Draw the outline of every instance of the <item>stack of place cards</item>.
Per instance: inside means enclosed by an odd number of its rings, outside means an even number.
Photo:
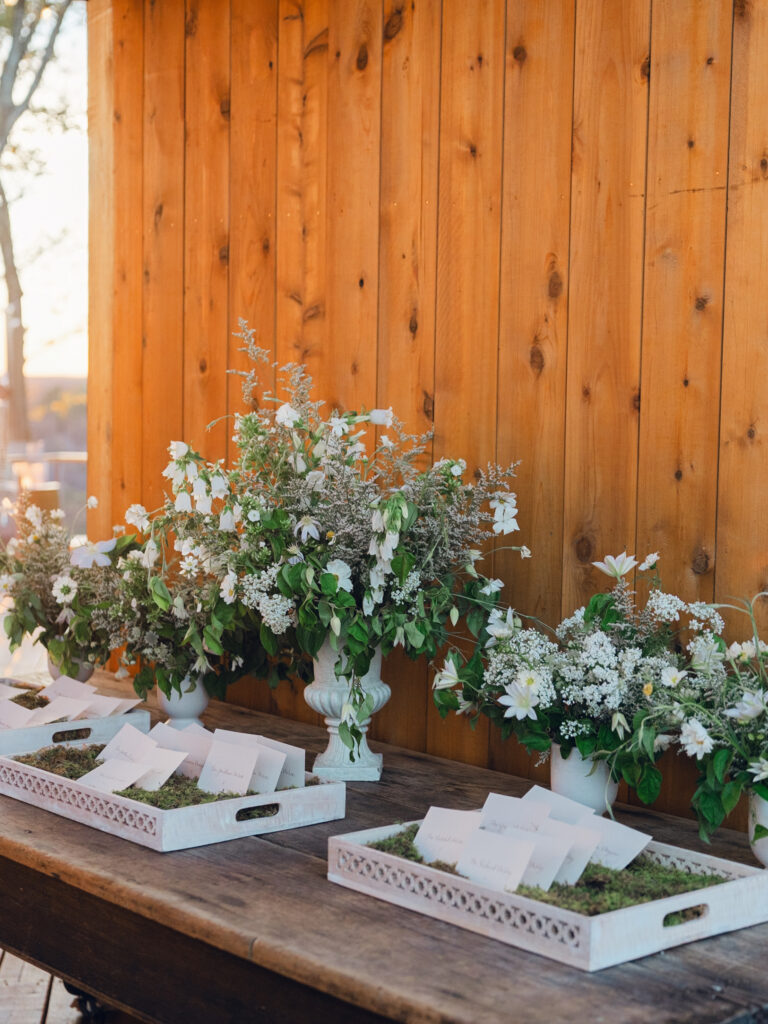
[[[98,694],[94,686],[61,676],[43,689],[32,691],[14,688],[4,683],[0,685],[0,729],[12,729],[43,725],[55,722],[109,717],[126,713],[142,701],[135,699],[114,698]],[[47,704],[34,710],[13,702],[13,698],[30,691],[49,700]]]
[[[489,795],[482,810],[477,812],[456,811],[435,807],[429,810],[414,840],[417,849],[426,862],[442,861],[454,865],[459,874],[486,886],[503,891],[513,891],[521,884],[548,890],[553,883],[575,884],[590,861],[618,870],[626,867],[650,841],[650,836],[596,815],[590,808],[535,785],[522,799],[493,794]]]
[[[130,725],[125,725],[105,747],[100,756],[101,765],[80,778],[80,782],[106,792],[125,789],[133,785],[148,790],[157,790],[175,773],[197,780],[200,789],[209,793],[229,793],[243,795],[250,792],[263,793],[304,785],[305,750],[263,737],[221,730],[212,734],[199,725],[191,725],[180,731],[160,722],[146,736]]]

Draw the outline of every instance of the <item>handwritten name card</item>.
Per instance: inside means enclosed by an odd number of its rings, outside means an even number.
[[[458,873],[474,881],[494,889],[509,891],[514,891],[521,882],[535,850],[536,843],[533,838],[521,840],[481,829],[477,829],[470,834],[463,847],[456,868]]]
[[[627,866],[651,841],[651,836],[607,818],[585,815],[579,824],[598,833],[600,838],[597,846],[590,858],[593,863],[601,864],[606,867],[620,870]]]
[[[469,835],[479,828],[482,816],[480,812],[452,810],[438,807],[431,807],[424,819],[414,839],[414,844],[422,857],[428,862],[439,860],[454,865],[459,859]]]
[[[198,785],[202,790],[212,793],[230,792],[244,795],[248,790],[258,757],[258,751],[255,747],[229,743],[215,735],[210,750],[199,778]]]

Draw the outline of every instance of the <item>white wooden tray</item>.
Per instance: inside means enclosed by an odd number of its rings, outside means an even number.
[[[283,790],[273,793],[239,797],[171,810],[161,810],[140,802],[113,794],[106,794],[91,787],[16,761],[0,755],[0,793],[161,852],[165,852],[298,827],[341,818],[345,815],[345,784],[337,782]],[[247,811],[269,805],[276,812],[268,817],[248,819],[244,817]]]
[[[56,745],[68,745],[85,742],[95,744],[106,743],[126,724],[130,724],[142,732],[147,733],[150,727],[150,715],[148,710],[134,709],[125,714],[91,719],[84,719],[11,729],[0,729],[0,755],[12,755],[25,753]]]
[[[328,879],[341,885],[587,971],[594,971],[642,957],[674,946],[768,921],[768,871],[652,841],[643,853],[659,863],[693,873],[717,875],[729,880],[713,887],[691,891],[652,902],[589,917],[516,894],[493,890],[461,877],[370,848],[367,844],[391,837],[407,827],[406,823],[329,838]],[[674,925],[664,926],[666,916],[695,907],[703,907],[702,916]]]

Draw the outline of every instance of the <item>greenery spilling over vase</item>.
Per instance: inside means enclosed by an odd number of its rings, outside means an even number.
[[[482,713],[500,727],[503,738],[514,734],[528,750],[544,754],[556,743],[565,758],[575,747],[582,757],[608,761],[613,781],[625,780],[646,804],[658,797],[663,776],[656,764],[661,752],[676,741],[688,752],[696,746],[695,727],[681,718],[671,695],[707,700],[714,682],[704,668],[718,662],[723,622],[715,606],[701,602],[687,602],[661,589],[655,553],[640,563],[625,553],[593,564],[616,580],[611,591],[598,594],[550,632],[523,624],[523,619],[512,610],[493,609],[482,630],[483,645],[466,662],[458,651],[451,652],[434,682],[434,699],[443,716],[453,710],[475,718]],[[637,567],[649,586],[648,600],[639,608],[625,576]]]

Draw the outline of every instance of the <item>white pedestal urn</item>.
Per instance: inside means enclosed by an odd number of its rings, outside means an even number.
[[[604,761],[593,761],[591,757],[584,758],[574,746],[567,759],[562,757],[559,745],[553,744],[551,749],[550,780],[552,791],[590,807],[598,814],[604,813],[615,801],[618,790],[618,783],[611,781],[608,764]]]
[[[169,698],[157,687],[158,704],[168,717],[167,726],[181,730],[192,724],[203,725],[199,716],[204,712],[209,702],[209,696],[200,678],[192,680],[187,675],[181,684],[181,693],[173,688]]]
[[[74,659],[74,663],[79,667],[77,673],[73,678],[80,682],[85,682],[89,680],[94,672],[94,665],[91,663],[82,659]],[[60,666],[54,661],[48,652],[47,659],[48,672],[54,680],[59,678],[62,674]]]
[[[336,677],[335,666],[339,656],[326,639],[314,660],[314,682],[306,687],[304,692],[305,700],[312,709],[324,716],[330,738],[327,748],[315,758],[313,773],[323,778],[334,780],[378,781],[382,775],[383,755],[373,753],[368,746],[366,735],[371,717],[357,724],[362,734],[359,746],[354,752],[341,741],[338,732],[343,708],[349,697],[349,680]],[[391,689],[380,678],[382,656],[379,648],[373,658],[369,670],[360,681],[363,693],[373,699],[373,713],[381,709],[391,697]]]
[[[768,830],[768,802],[757,794],[749,791],[748,820],[748,836],[753,854],[760,863],[768,868],[768,837],[753,840],[756,826],[761,825]]]

